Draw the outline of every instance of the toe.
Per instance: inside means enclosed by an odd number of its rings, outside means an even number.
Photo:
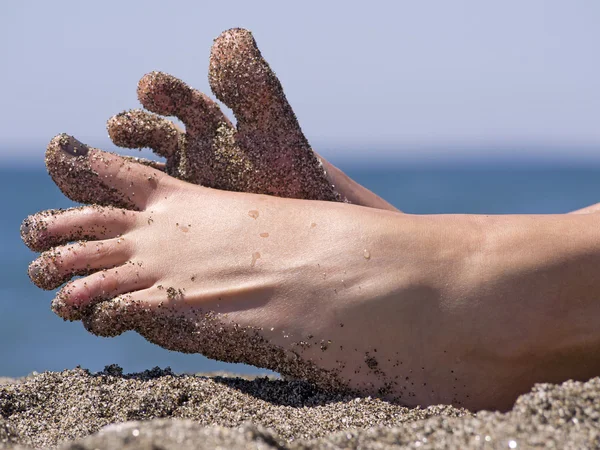
[[[186,302],[184,297],[181,293],[174,298],[166,293],[164,289],[155,286],[151,288],[119,296],[108,301],[101,302],[88,309],[83,316],[82,321],[86,329],[92,333],[101,336],[115,336],[129,330],[134,330],[150,341],[167,349],[192,353],[199,352],[198,339],[207,340],[199,337],[199,327],[204,329],[205,320],[207,314],[198,309],[182,305]],[[211,334],[204,330],[204,337]]]
[[[138,84],[138,97],[143,106],[150,111],[163,115],[173,115],[179,118],[185,125],[188,133],[208,135],[213,136],[220,125],[224,124],[231,125],[217,104],[201,92],[191,88],[184,82],[168,74],[157,72],[151,72],[143,77]]]
[[[107,124],[108,133],[115,145],[126,148],[150,148],[156,153],[161,156],[168,157],[179,151],[183,146],[185,134],[173,123],[166,119],[151,113],[141,110],[133,110],[124,112],[112,117]]]
[[[103,302],[97,304],[83,315],[82,320],[84,326],[89,332],[98,336],[109,337],[115,337],[127,331],[135,329],[135,325],[142,313],[140,306],[129,293],[110,300]]]
[[[153,284],[155,280],[151,272],[147,270],[142,262],[129,261],[121,266],[101,271],[80,279],[70,282],[62,288],[52,302],[52,308],[55,313],[66,320],[79,320],[92,310],[96,304],[129,293],[134,293],[139,290],[144,290]]]
[[[285,96],[280,82],[262,56],[250,31],[239,28],[234,28],[226,31],[216,38],[212,48],[210,58],[209,79],[211,87],[217,98],[225,103],[234,113],[238,121],[238,128],[256,123],[264,130],[269,129],[291,131],[302,134],[294,114]]]
[[[342,200],[328,180],[322,165],[308,143],[288,102],[278,79],[262,56],[251,33],[247,30],[237,28],[223,32],[215,41],[211,51],[209,77],[211,87],[218,98],[231,108],[237,119],[237,142],[258,172],[268,174],[264,180],[258,180],[248,189],[256,192],[279,196],[319,200]]]
[[[168,176],[163,172],[134,159],[122,157],[118,155],[92,148],[65,134],[57,135],[50,143],[46,153],[46,164],[49,172],[54,181],[64,194],[72,200],[81,203],[108,205],[137,210],[143,210],[151,199],[156,195],[157,187],[161,184],[176,183],[177,180]]]
[[[30,264],[28,272],[31,279],[37,287],[48,290],[54,289],[66,282],[74,276],[85,275],[101,270],[121,265],[129,259],[132,253],[132,247],[127,238],[115,238],[109,240],[93,242],[87,242],[83,241],[51,249],[43,253]]]
[[[126,331],[144,328],[143,324],[153,320],[155,323],[161,317],[157,310],[158,306],[161,302],[156,288],[150,288],[129,294],[121,295],[112,299],[98,303],[86,311],[82,318],[83,324],[88,331],[96,335],[107,337],[117,336]]]
[[[93,205],[62,210],[48,210],[37,213],[26,218],[21,225],[21,236],[26,245],[31,249],[39,252],[74,241],[82,240],[89,241],[113,238],[124,234],[135,226],[137,216],[136,212],[110,207],[104,207]]]

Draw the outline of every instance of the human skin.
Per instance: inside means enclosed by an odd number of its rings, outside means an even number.
[[[59,136],[48,150],[75,174],[54,179],[70,196],[128,208],[91,206],[54,213],[40,213],[24,221],[24,240],[35,250],[48,250],[29,266],[31,279],[42,288],[53,289],[77,274],[88,275],[65,284],[53,302],[53,310],[67,320],[82,320],[87,329],[98,335],[114,336],[132,328],[155,344],[174,350],[199,353],[221,360],[248,363],[311,381],[326,389],[349,389],[364,395],[377,395],[412,406],[451,403],[473,409],[506,409],[536,382],[558,382],[568,379],[586,379],[600,372],[599,292],[600,234],[597,214],[476,216],[472,215],[417,216],[342,203],[302,200],[217,190],[186,183],[157,170],[81,144],[74,156],[63,151],[74,142]],[[86,181],[91,173],[102,187],[90,193]],[[85,235],[86,242],[68,243]]]

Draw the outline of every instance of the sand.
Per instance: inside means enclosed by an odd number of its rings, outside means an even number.
[[[75,449],[116,448],[138,449],[243,448],[421,448],[600,448],[600,377],[584,383],[569,381],[559,385],[541,384],[518,399],[512,410],[506,413],[480,412],[476,414],[449,406],[433,406],[425,409],[409,408],[372,398],[361,398],[325,393],[302,381],[286,381],[268,377],[247,378],[231,376],[179,375],[157,368],[137,374],[124,375],[118,366],[108,366],[103,372],[94,374],[82,369],[37,374],[20,380],[1,379],[0,384],[0,448],[37,448],[54,447]]]

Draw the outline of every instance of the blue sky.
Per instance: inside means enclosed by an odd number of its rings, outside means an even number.
[[[260,48],[278,76],[309,140],[319,152],[332,158],[358,158],[439,159],[468,155],[479,158],[499,154],[511,159],[526,155],[544,159],[600,160],[600,2],[596,0],[506,0],[486,3],[479,0],[359,2],[323,1],[280,2],[241,1],[85,1],[4,1],[0,7],[0,82],[3,106],[0,110],[0,166],[12,162],[36,163],[41,160],[46,143],[57,133],[67,132],[92,145],[112,149],[104,125],[110,115],[139,106],[134,92],[139,78],[153,69],[172,73],[205,92],[210,92],[207,80],[208,57],[213,38],[226,28],[241,26],[252,30]]]

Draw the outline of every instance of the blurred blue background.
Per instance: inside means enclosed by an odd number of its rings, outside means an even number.
[[[18,228],[24,216],[42,209],[71,206],[49,179],[42,164],[45,145],[54,135],[65,131],[92,145],[113,151],[104,124],[113,113],[138,106],[135,90],[139,77],[152,70],[168,71],[209,94],[207,78],[208,57],[212,40],[224,29],[239,26],[251,29],[264,55],[278,75],[307,137],[319,152],[362,183],[403,210],[412,213],[561,213],[600,202],[600,1],[511,0],[492,2],[457,0],[452,2],[374,1],[356,7],[350,2],[237,2],[147,1],[118,2],[40,1],[4,2],[0,5],[0,93],[0,190],[5,193],[0,221],[0,376],[20,376],[32,371],[59,370],[80,365],[96,371],[111,363],[120,363],[129,372],[168,364],[176,371],[265,371],[209,361],[200,356],[167,352],[130,333],[114,339],[102,339],[87,334],[79,323],[64,323],[48,310],[53,294],[36,289],[27,279],[26,266],[36,256],[19,241]]]

